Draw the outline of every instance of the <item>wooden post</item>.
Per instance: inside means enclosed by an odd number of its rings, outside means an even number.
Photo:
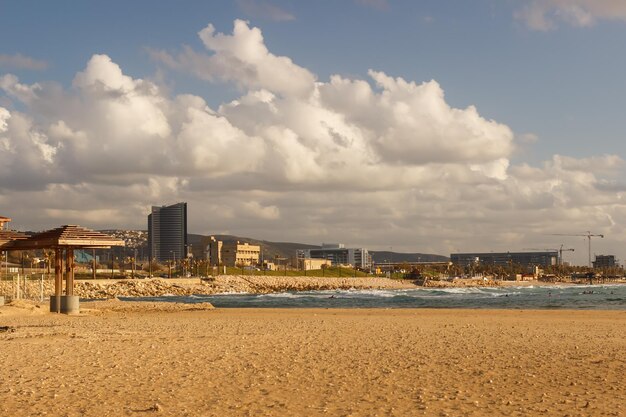
[[[73,295],[74,261],[74,250],[68,247],[66,250],[66,296],[70,296]]]
[[[56,312],[60,314],[60,299],[62,292],[62,279],[63,281],[62,272],[62,252],[60,248],[55,248],[55,256],[54,260],[55,268],[55,288],[56,308]]]
[[[95,280],[96,278],[96,269],[97,265],[96,264],[96,260],[95,249],[92,249],[92,262],[93,260],[92,267],[92,279]]]

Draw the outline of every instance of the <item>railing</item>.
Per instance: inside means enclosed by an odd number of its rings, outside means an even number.
[[[54,291],[54,281],[42,273],[22,275],[18,273],[14,274],[4,275],[0,281],[0,294],[9,300],[22,299],[37,301],[41,301]]]

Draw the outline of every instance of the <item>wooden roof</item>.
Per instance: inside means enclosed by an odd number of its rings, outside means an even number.
[[[0,230],[0,249],[4,248],[4,245],[8,244],[13,241],[20,240],[26,240],[29,236],[23,233],[15,231],[9,230]],[[1,216],[0,219],[1,221]]]
[[[115,238],[103,233],[78,226],[79,225],[64,225],[64,226],[35,234],[23,240],[15,240],[9,244],[10,249],[18,250],[25,249],[37,249],[61,247],[90,248],[107,248],[113,246],[125,246],[124,241]]]

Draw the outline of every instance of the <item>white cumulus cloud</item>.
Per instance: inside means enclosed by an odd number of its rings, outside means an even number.
[[[210,24],[198,33],[204,45],[211,54],[197,52],[188,47],[175,58],[163,51],[152,51],[155,58],[168,65],[179,68],[187,69],[202,79],[211,80],[218,79],[234,83],[243,89],[266,89],[276,93],[288,95],[307,95],[311,93],[315,76],[306,69],[295,64],[289,57],[273,55],[265,46],[262,33],[260,29],[249,26],[247,22],[242,20],[235,20],[232,35],[216,32],[214,26]]]

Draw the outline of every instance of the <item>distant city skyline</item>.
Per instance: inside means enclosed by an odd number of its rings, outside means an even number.
[[[143,229],[151,206],[188,201],[189,231],[201,234],[229,234],[269,240],[306,243],[339,242],[370,249],[443,254],[571,247],[566,260],[587,264],[587,239],[553,234],[603,234],[605,238],[592,240],[592,252],[626,259],[625,127],[622,121],[626,100],[626,60],[620,40],[626,38],[626,2],[582,0],[477,1],[473,2],[365,0],[298,2],[286,0],[192,1],[181,3],[113,2],[0,2],[0,99],[0,214],[13,218],[12,228],[41,230],[72,222],[96,229]]]

